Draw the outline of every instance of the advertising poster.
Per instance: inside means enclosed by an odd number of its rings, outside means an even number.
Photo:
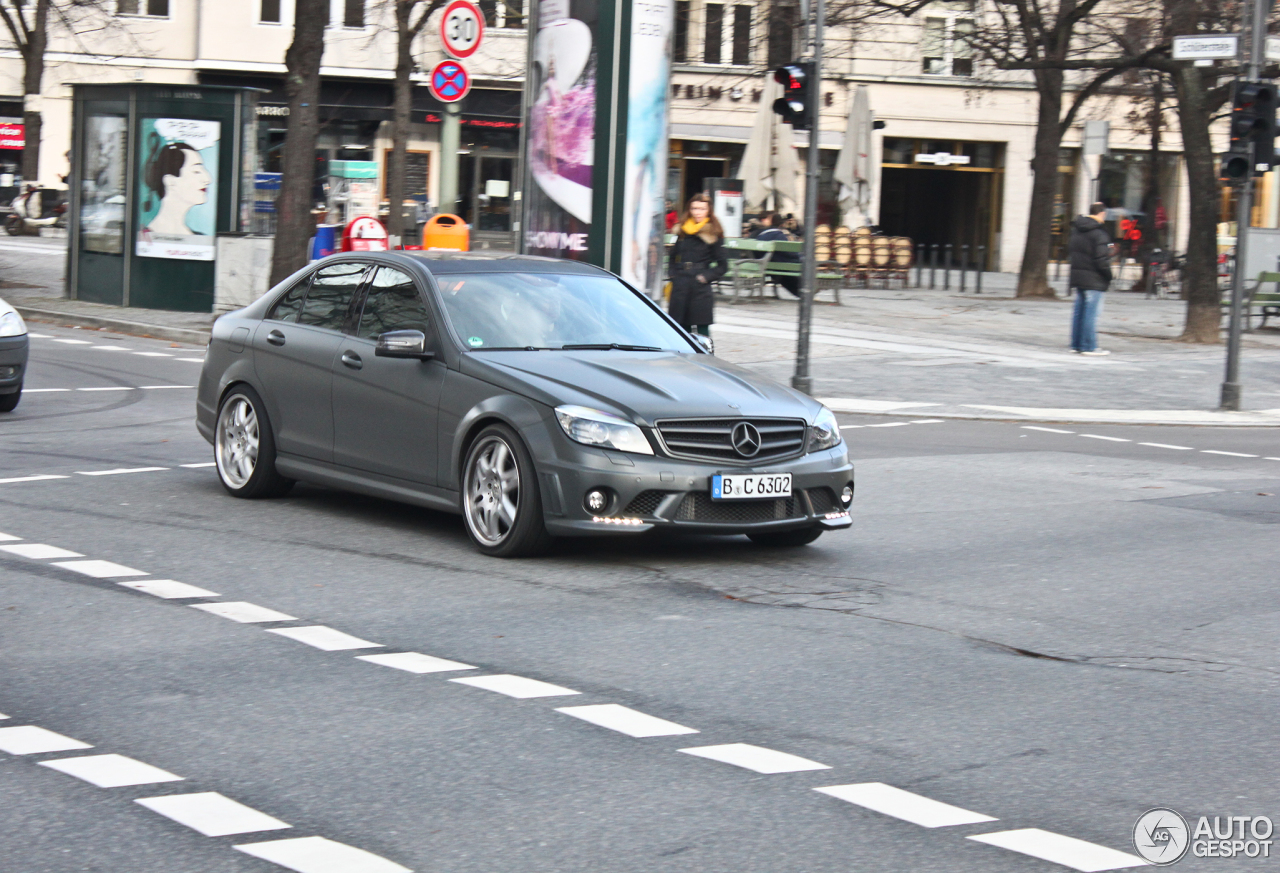
[[[80,208],[81,246],[84,251],[118,255],[124,252],[124,227],[126,192],[126,117],[113,115],[91,115],[86,120],[84,148],[85,152]]]
[[[670,82],[670,57],[674,10],[674,0],[636,0],[632,7],[625,160],[623,186],[624,209],[620,276],[638,289],[657,294],[660,282],[664,230],[664,185],[666,176]]]
[[[588,235],[592,218],[592,180],[594,167],[598,46],[596,40],[598,0],[537,0],[536,28],[530,58],[530,82],[526,147],[527,182],[525,186],[525,251],[530,254],[573,259],[587,259]]]
[[[141,120],[138,183],[139,220],[135,254],[144,257],[214,261],[217,196],[217,174],[221,123],[216,121],[170,118],[145,118]]]

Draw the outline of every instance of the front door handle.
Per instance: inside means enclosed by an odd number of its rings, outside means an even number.
[[[267,341],[271,344],[277,346],[283,346],[286,340],[284,334],[280,331],[272,328],[267,335]]]
[[[346,351],[342,354],[340,359],[345,366],[352,369],[361,369],[363,365],[362,360],[356,353],[350,351]]]

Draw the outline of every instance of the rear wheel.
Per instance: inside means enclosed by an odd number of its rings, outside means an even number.
[[[22,234],[23,230],[23,219],[16,215],[11,214],[5,218],[4,228],[7,233],[12,236],[17,236]]]
[[[252,388],[242,385],[229,392],[220,406],[215,432],[215,460],[220,481],[231,495],[243,498],[256,498],[280,496],[288,492],[295,482],[282,476],[275,470],[275,450],[273,433],[262,400]]]
[[[819,526],[809,527],[783,531],[748,534],[749,539],[757,545],[767,547],[797,547],[806,545],[815,541],[825,530]]]
[[[22,392],[22,385],[20,384],[15,392],[8,394],[0,395],[0,412],[10,412],[14,410],[20,401]]]
[[[537,478],[532,459],[523,442],[511,428],[496,424],[485,428],[476,438],[468,452],[464,467],[461,497],[463,514],[468,534],[483,554],[499,557],[528,557],[544,553],[552,541],[545,527]]]

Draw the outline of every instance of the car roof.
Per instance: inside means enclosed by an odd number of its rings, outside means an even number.
[[[501,252],[458,252],[450,251],[432,252],[398,251],[394,254],[412,259],[434,275],[487,272],[528,272],[582,274],[598,274],[603,272],[600,268],[576,261]]]

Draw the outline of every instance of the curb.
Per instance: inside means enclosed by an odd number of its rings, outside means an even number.
[[[14,304],[14,308],[26,320],[55,324],[108,329],[120,333],[142,337],[204,345],[209,341],[212,331],[142,323],[100,316],[34,308]]]
[[[936,404],[900,404],[914,409],[884,410],[861,409],[843,405],[833,399],[816,398],[838,414],[895,417],[1009,422],[1105,425],[1117,426],[1240,427],[1280,427],[1280,416],[1258,417],[1258,412],[1224,413],[1190,410],[1132,411],[1135,417],[1118,420],[1115,414],[1130,412],[1126,410],[1097,410],[1096,414],[1064,415],[1047,408],[1044,415],[1022,415],[995,412],[979,413],[934,411],[928,407]],[[1206,416],[1204,420],[1189,420],[1172,417],[1189,413]]]

